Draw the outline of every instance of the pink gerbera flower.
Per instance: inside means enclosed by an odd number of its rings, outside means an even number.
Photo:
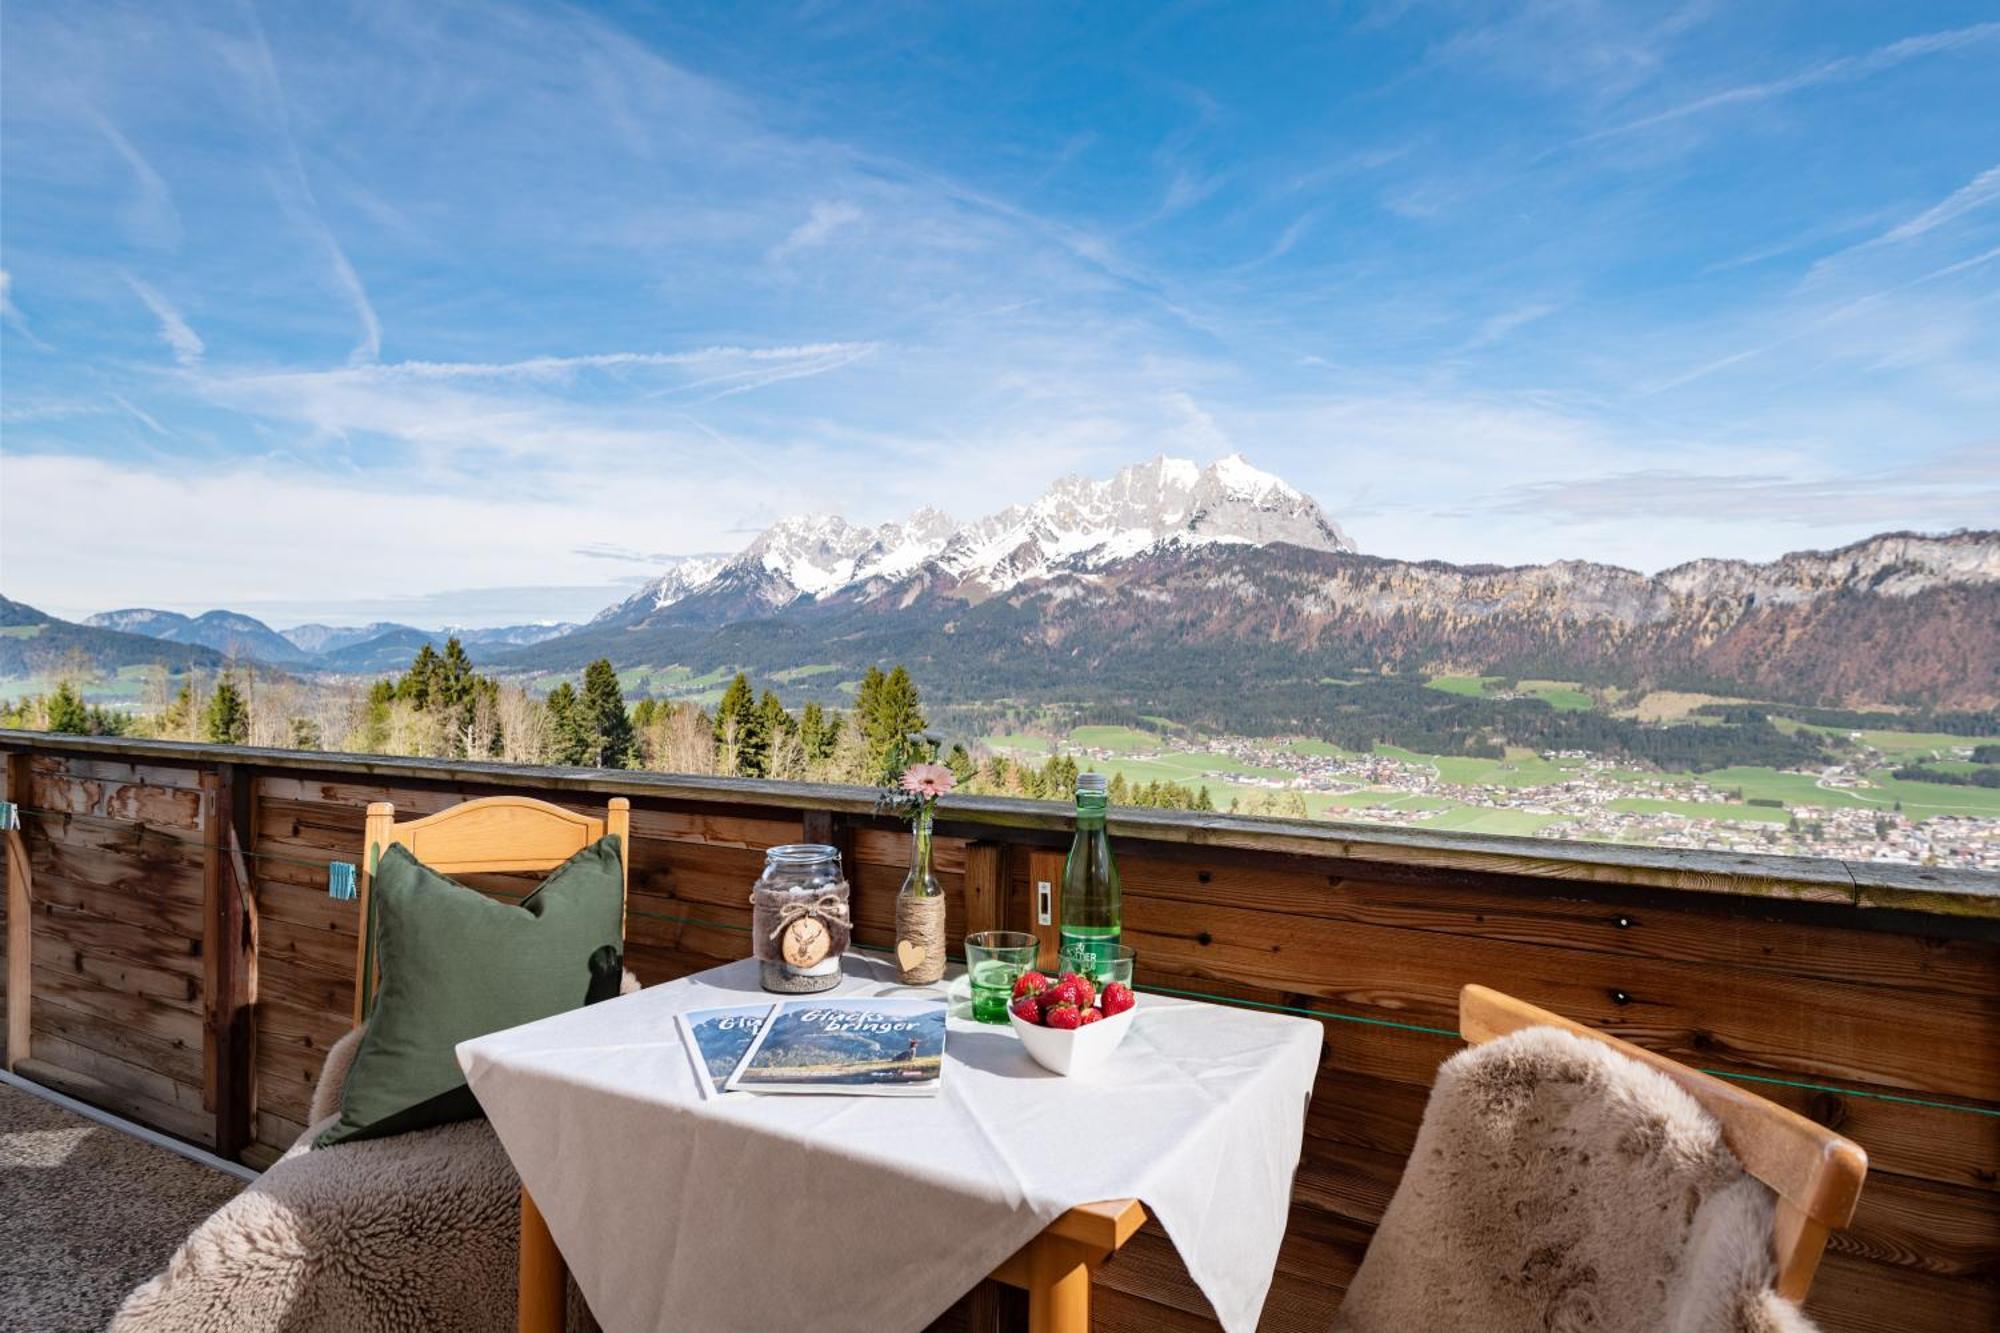
[[[926,800],[934,800],[952,789],[955,784],[955,780],[950,770],[942,765],[927,763],[918,763],[910,766],[901,777],[900,784],[903,790]]]

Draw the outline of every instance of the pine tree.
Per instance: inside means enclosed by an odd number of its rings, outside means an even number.
[[[454,709],[470,705],[475,694],[477,677],[470,660],[458,638],[454,636],[448,639],[444,654],[436,657],[432,675],[430,706]]]
[[[868,741],[869,758],[878,782],[892,779],[897,769],[914,759],[926,724],[918,691],[906,668],[898,664],[886,677],[873,667],[857,695],[856,712]]]
[[[385,750],[389,741],[391,707],[396,698],[396,684],[387,680],[378,680],[370,688],[359,738],[359,750],[370,753],[379,753]]]
[[[772,740],[769,719],[755,696],[745,673],[739,672],[731,681],[717,707],[714,723],[718,752],[726,762],[733,761],[733,772],[740,776],[759,777],[768,776]]]
[[[961,742],[953,745],[945,760],[945,765],[952,773],[956,782],[961,786],[968,785],[976,774],[976,767],[965,745]]]
[[[597,747],[597,739],[574,688],[568,681],[562,681],[549,693],[546,704],[549,721],[551,761],[558,764],[580,766],[588,762]]]
[[[440,658],[430,644],[426,641],[413,661],[410,669],[401,677],[396,686],[396,698],[411,704],[417,711],[428,711],[431,706],[434,684],[440,671]]]
[[[1120,805],[1129,803],[1129,791],[1127,782],[1122,772],[1116,772],[1109,781],[1107,795],[1110,804]]]
[[[240,745],[247,740],[249,725],[248,705],[231,674],[225,673],[218,680],[204,717],[205,738],[214,743]]]
[[[781,739],[796,736],[801,725],[784,707],[779,697],[772,690],[766,689],[759,702],[766,734],[774,745]]]
[[[189,735],[194,724],[195,704],[192,683],[184,682],[181,688],[170,703],[163,709],[155,722],[155,732],[162,737],[178,739]]]
[[[878,729],[882,706],[882,695],[887,677],[879,666],[869,666],[857,688],[852,714],[854,722],[865,742],[871,772],[868,776],[871,780],[879,777],[886,762],[887,745],[878,748]]]
[[[588,762],[600,767],[628,767],[633,757],[634,737],[632,722],[625,709],[617,673],[608,659],[599,658],[586,668],[581,703],[584,727],[588,735]]]
[[[754,707],[754,697],[746,674],[740,671],[731,681],[717,705],[713,721],[715,735],[719,745],[725,740],[725,733],[731,729],[733,724],[739,725],[742,716]]]
[[[802,709],[799,720],[799,739],[808,764],[822,764],[831,756],[838,734],[838,718],[834,719],[830,727],[824,708],[816,702],[807,702]]]
[[[63,680],[49,699],[47,709],[47,729],[52,732],[71,734],[88,734],[91,730],[89,711],[71,681]]]

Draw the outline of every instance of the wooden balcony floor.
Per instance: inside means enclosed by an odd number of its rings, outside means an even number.
[[[243,1187],[241,1180],[12,1087],[0,1083],[0,1254],[0,1327],[48,1330],[101,1330],[129,1290],[159,1270],[191,1228]]]

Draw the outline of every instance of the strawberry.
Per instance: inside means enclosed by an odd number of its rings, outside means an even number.
[[[1061,1030],[1074,1030],[1081,1026],[1083,1019],[1083,1011],[1073,1004],[1064,1002],[1050,1007],[1044,1011],[1043,1020],[1045,1026]]]
[[[1094,1008],[1087,1008],[1081,1011],[1079,1025],[1088,1025],[1102,1020],[1104,1016],[1101,1010]]]
[[[1035,996],[1047,990],[1050,985],[1049,979],[1039,971],[1030,970],[1025,972],[1017,979],[1012,992],[1014,997]]]
[[[1081,1009],[1090,1010],[1097,1002],[1098,993],[1090,978],[1077,975],[1074,979],[1078,995],[1077,1003]]]
[[[1072,974],[1067,974],[1041,993],[1040,998],[1045,1014],[1049,1008],[1059,1004],[1067,1004],[1079,1008],[1083,1007],[1077,978]]]
[[[1101,1007],[1105,1016],[1114,1016],[1131,1009],[1136,1004],[1136,998],[1130,987],[1121,982],[1113,981],[1106,984],[1101,999]]]
[[[1010,1007],[1012,1013],[1024,1021],[1039,1025],[1042,1021],[1041,1009],[1034,995],[1025,995],[1014,1000]]]

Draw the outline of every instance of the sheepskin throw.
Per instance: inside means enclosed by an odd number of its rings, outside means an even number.
[[[1717,1123],[1672,1079],[1603,1045],[1556,1028],[1527,1029],[1461,1053],[1439,1071],[1406,1172],[1334,1321],[1336,1333],[1408,1333],[1412,1330],[1476,1330],[1493,1333],[1812,1333],[1810,1321],[1772,1291],[1772,1196],[1730,1155]]]
[[[364,1027],[346,1035],[330,1049],[311,1103],[312,1125],[277,1163],[195,1229],[161,1273],[131,1293],[110,1325],[110,1333],[489,1333],[516,1327],[520,1190],[518,1175],[486,1120],[464,1121],[382,1138],[312,1148],[315,1136],[333,1124]],[[589,1333],[597,1327],[572,1286],[568,1314],[569,1333]],[[638,982],[625,971],[622,990],[630,994]]]

